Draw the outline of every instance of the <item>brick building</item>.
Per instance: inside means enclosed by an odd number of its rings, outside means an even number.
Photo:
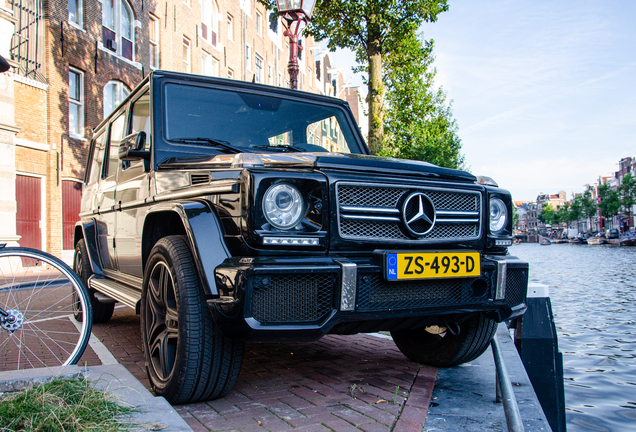
[[[83,184],[84,168],[92,130],[133,88],[152,69],[163,69],[252,81],[279,86],[289,86],[287,67],[289,52],[288,38],[284,37],[284,23],[256,0],[89,0],[0,0],[0,53],[6,58],[12,58],[13,72],[2,76],[0,83],[7,91],[0,99],[0,182],[3,193],[0,203],[0,241],[38,248],[62,257],[69,263],[73,258],[72,229],[77,217]],[[313,40],[301,38],[299,89],[344,98],[345,77],[343,71],[333,67],[328,53],[321,53]]]

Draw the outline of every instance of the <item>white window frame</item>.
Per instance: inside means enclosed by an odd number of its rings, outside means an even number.
[[[104,49],[134,63],[136,54],[135,31],[135,27],[136,23],[135,19],[134,10],[127,0],[111,0],[113,5],[112,10],[105,6],[110,2],[106,1],[102,1],[102,26],[105,27],[115,33],[116,50],[113,50],[104,44]],[[128,31],[130,35],[130,38],[124,38],[131,42],[132,46],[131,60],[123,56],[123,44],[122,42],[125,25],[122,19],[122,7],[126,9],[130,18]],[[106,23],[107,13],[110,9],[113,15],[111,23]],[[101,43],[105,44],[104,39]]]
[[[228,35],[227,34],[229,42],[230,41],[234,41],[234,20],[232,15],[228,13],[227,15]]]
[[[246,68],[248,71],[252,71],[252,47],[249,43],[245,43],[245,56]]]
[[[258,11],[256,11],[255,23],[256,27],[256,32],[258,36],[262,38],[263,34],[262,28],[263,26],[263,15]]]
[[[69,135],[73,137],[84,138],[84,116],[85,118],[84,109],[84,72],[72,67],[69,67],[69,97],[68,95],[69,103]],[[70,92],[70,84],[71,74],[75,74],[79,82],[76,84],[79,100],[72,98]],[[77,113],[76,126],[77,130],[72,130],[71,121],[71,105],[77,107]]]
[[[219,21],[219,9],[215,0],[201,0],[201,38],[213,46],[217,46],[219,42],[218,19]],[[206,26],[206,35],[203,34],[203,26]],[[214,32],[215,38],[211,37]]]
[[[183,67],[182,71],[186,73],[191,73],[191,43],[190,39],[185,36],[183,36],[183,48],[187,48],[188,49],[184,51],[185,55],[185,58],[182,58],[183,66]]]
[[[160,19],[153,14],[149,14],[149,27],[150,65],[150,69],[156,69],[160,68],[160,42],[159,44],[160,32],[159,30],[160,26]],[[154,54],[155,52],[154,59],[152,55],[153,50],[152,49],[154,46]],[[153,29],[156,34],[152,34]]]
[[[255,52],[254,58],[255,70],[256,82],[260,83],[264,83],[264,59],[259,53]]]
[[[274,85],[274,76],[273,65],[270,63],[268,63],[267,68],[267,84],[272,85]]]
[[[219,76],[219,61],[210,54],[203,50],[201,56],[202,68],[201,66],[202,75],[212,76],[217,77]]]
[[[111,80],[104,86],[103,93],[103,114],[105,118],[112,113],[115,109],[130,93],[130,91],[123,82],[115,80]],[[113,89],[112,94],[112,106],[108,107],[106,103],[107,98],[107,94],[110,90],[108,89]]]
[[[83,0],[69,0],[68,5],[68,9],[69,15],[68,19],[69,23],[81,29],[83,28]],[[76,6],[75,17],[73,20],[71,17],[71,7],[70,7],[73,2]]]

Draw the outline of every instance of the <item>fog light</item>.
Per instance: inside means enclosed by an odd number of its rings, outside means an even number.
[[[497,245],[495,246],[511,246],[512,244],[512,240],[496,240],[495,244]]]

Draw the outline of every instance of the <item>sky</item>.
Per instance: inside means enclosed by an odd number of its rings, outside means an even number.
[[[532,201],[541,193],[555,193],[564,189],[570,199],[572,192],[582,192],[586,186],[618,170],[618,162],[622,157],[636,157],[636,0],[589,1],[585,0],[529,1],[490,0],[486,1],[449,0],[450,10],[439,15],[437,22],[424,24],[421,29],[425,38],[434,40],[436,83],[445,90],[452,106],[467,165],[472,173],[492,177],[502,187],[511,191],[514,200]],[[337,52],[334,56],[335,64],[346,69],[356,63],[351,52]],[[352,78],[352,85],[363,85],[360,76]]]

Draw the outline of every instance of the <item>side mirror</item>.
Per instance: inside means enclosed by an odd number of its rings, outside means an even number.
[[[145,160],[150,160],[151,151],[144,150],[146,139],[146,134],[143,130],[139,132],[125,137],[120,143],[118,156],[121,161],[133,161],[142,159]]]

